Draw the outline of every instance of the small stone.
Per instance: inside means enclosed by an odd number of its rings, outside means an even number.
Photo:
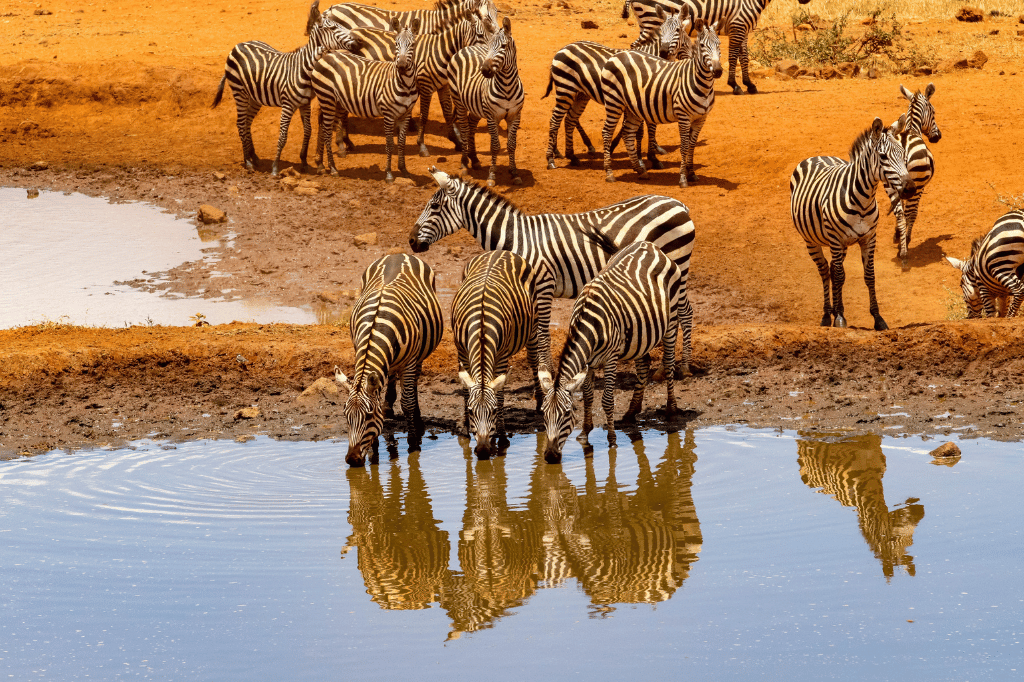
[[[813,28],[810,24],[804,23],[800,23],[796,28],[801,31],[809,31],[813,29]]]
[[[358,235],[356,235],[353,240],[354,245],[358,247],[369,246],[373,246],[378,244],[378,237],[376,232],[371,232]]]
[[[800,75],[804,71],[795,60],[789,59],[778,61],[775,67],[776,72],[784,74],[791,78],[794,78]]]
[[[362,203],[360,200],[356,199],[350,199],[348,202],[349,206],[357,209],[362,207]]]
[[[45,9],[37,9],[34,11],[34,15],[41,16],[52,15],[52,11]]]
[[[979,69],[983,68],[989,59],[987,55],[982,50],[977,50],[971,57],[966,60],[969,67]]]
[[[295,188],[294,193],[297,195],[301,195],[312,196],[318,194],[319,190],[315,187],[305,186],[300,186]]]
[[[218,171],[214,171],[213,174],[214,178],[219,181],[225,181],[227,176],[223,173]]]
[[[874,25],[876,22],[876,18],[870,16],[863,19],[859,22],[863,25]]]
[[[853,78],[859,76],[861,70],[861,66],[854,62],[842,62],[835,68],[847,78]]]
[[[31,199],[32,198],[37,198],[39,195],[39,190],[34,188],[31,188],[27,190],[27,198]]]
[[[234,413],[233,418],[236,421],[244,419],[249,420],[261,417],[260,407],[254,406],[240,409]]]
[[[947,442],[929,453],[934,457],[941,458],[961,457],[961,452],[958,446],[951,442]]]
[[[964,6],[957,13],[955,17],[958,21],[967,22],[979,22],[983,20],[984,14],[982,10],[976,7]]]
[[[339,403],[340,389],[337,383],[333,378],[321,377],[303,391],[296,399],[296,403],[304,405],[314,404],[324,400],[332,404]]]
[[[227,221],[227,214],[222,210],[210,205],[201,205],[197,215],[197,219],[204,224],[209,224],[222,223]]]
[[[279,172],[279,177],[284,178],[298,178],[302,175],[293,167],[288,167]]]
[[[598,24],[594,21],[589,19],[581,20],[581,29],[597,29],[599,28]]]
[[[867,72],[867,77],[870,79],[876,79],[879,77],[879,73],[876,68],[872,67]]]
[[[821,67],[819,74],[821,78],[826,79],[833,79],[842,78],[842,74],[836,69],[830,65],[825,65]]]
[[[44,171],[48,169],[48,162],[41,160],[35,162],[28,167],[28,170],[33,171]]]
[[[989,35],[997,35],[999,34],[999,30],[997,29],[990,31]]]

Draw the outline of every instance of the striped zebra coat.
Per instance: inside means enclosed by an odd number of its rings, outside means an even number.
[[[349,114],[365,117],[380,117],[384,119],[386,159],[386,182],[393,183],[392,164],[395,126],[398,125],[398,171],[406,173],[405,150],[406,136],[411,110],[418,98],[414,52],[418,22],[414,19],[412,25],[399,29],[397,21],[392,28],[396,31],[396,55],[393,62],[370,61],[346,52],[331,52],[320,59],[314,67],[312,78],[313,89],[320,104],[316,165],[321,169],[324,149],[326,145],[329,172],[333,175],[337,175],[331,141],[334,131],[335,117],[339,118],[343,146],[339,144],[339,153],[343,158],[353,146],[348,138],[347,119]]]
[[[350,28],[364,27],[389,30],[394,19],[400,24],[409,26],[413,20],[419,20],[422,33],[437,33],[467,11],[475,12],[482,18],[489,17],[492,22],[497,23],[497,11],[492,0],[437,0],[433,9],[404,11],[391,10],[355,3],[345,3],[334,5],[325,10],[324,14],[340,25]]]
[[[509,251],[491,251],[476,257],[465,268],[463,281],[452,302],[452,328],[459,361],[459,375],[466,389],[465,415],[467,432],[475,435],[477,442],[475,450],[478,459],[488,459],[494,452],[492,436],[496,431],[500,447],[507,447],[503,409],[504,387],[511,358],[526,346],[539,410],[542,395],[537,377],[538,367],[550,368],[549,323],[554,282],[549,270],[542,262],[532,266],[521,257]]]
[[[817,267],[823,285],[824,309],[821,326],[846,327],[842,294],[845,275],[843,265],[848,247],[856,243],[860,245],[865,279],[869,294],[869,310],[874,319],[874,329],[881,331],[889,328],[880,314],[875,294],[874,271],[874,252],[879,211],[875,199],[877,185],[884,180],[905,196],[913,191],[913,182],[908,175],[905,153],[896,136],[902,133],[907,121],[904,114],[894,128],[885,128],[880,118],[876,118],[871,127],[857,137],[851,148],[849,161],[836,157],[812,157],[799,163],[791,176],[791,212],[794,223]],[[823,251],[826,247],[830,250],[831,262],[826,261]]]
[[[886,183],[885,188],[897,219],[894,241],[899,244],[899,255],[905,266],[913,227],[916,221],[921,195],[934,174],[934,159],[924,140],[925,135],[931,143],[937,143],[941,138],[941,133],[935,120],[935,112],[930,100],[935,91],[935,85],[930,82],[923,94],[919,91],[912,93],[901,84],[900,92],[909,102],[907,124],[899,139],[906,153],[908,171],[916,190],[904,200],[898,193]]]
[[[489,189],[451,177],[432,166],[430,172],[439,186],[412,229],[409,239],[412,250],[417,253],[425,252],[431,244],[464,228],[473,235],[485,250],[510,250],[532,263],[544,262],[554,277],[554,298],[575,298],[606,265],[616,252],[636,242],[652,242],[676,262],[681,278],[680,324],[684,335],[680,373],[689,374],[693,312],[687,294],[687,283],[695,231],[687,206],[676,199],[655,195],[639,196],[584,213],[527,215],[502,196]]]
[[[1000,217],[988,233],[973,242],[970,257],[965,261],[946,256],[948,262],[961,271],[961,287],[969,318],[981,318],[983,311],[986,316],[1012,317],[1017,316],[1024,301],[1024,211],[1013,210]]]
[[[554,376],[544,369],[540,373],[540,381],[545,394],[542,409],[547,437],[545,460],[550,463],[560,462],[562,448],[573,427],[573,394],[582,384],[584,399],[583,437],[593,429],[593,388],[595,371],[604,369],[602,404],[610,437],[614,434],[614,394],[616,373],[620,362],[634,360],[638,382],[622,422],[633,423],[641,408],[651,362],[649,354],[660,343],[663,348],[663,366],[667,388],[666,414],[676,412],[674,389],[675,349],[682,288],[682,275],[674,262],[652,243],[638,242],[619,251],[596,278],[585,286],[573,306],[566,341]]]
[[[455,53],[461,49],[486,40],[494,30],[489,18],[484,21],[472,20],[476,13],[470,12],[444,28],[438,33],[418,36],[414,56],[416,68],[415,82],[419,97],[420,121],[418,136],[419,155],[430,156],[424,138],[432,96],[437,91],[445,123],[446,135],[456,146],[457,151],[461,149],[461,140],[455,119],[448,86],[448,65]],[[362,42],[362,47],[351,52],[359,56],[375,61],[393,61],[396,55],[395,48],[396,32],[373,28],[356,28],[351,31],[352,35]]]
[[[263,106],[281,107],[280,129],[277,152],[272,168],[272,175],[276,176],[291,120],[297,109],[303,124],[303,140],[300,154],[301,168],[305,170],[311,133],[310,106],[312,95],[310,76],[313,66],[324,50],[354,49],[359,46],[358,41],[350,36],[349,31],[327,17],[322,17],[317,8],[318,0],[314,0],[308,17],[306,31],[308,38],[307,45],[285,54],[260,41],[250,41],[237,44],[228,55],[224,73],[212,105],[213,109],[218,106],[222,98],[226,82],[230,83],[236,105],[238,133],[242,144],[244,165],[250,170],[254,170],[260,161],[256,153],[251,132],[252,121]]]
[[[707,25],[699,18],[694,21],[698,34],[692,58],[670,63],[640,52],[628,51],[614,55],[605,62],[601,81],[607,117],[603,129],[605,179],[613,183],[615,179],[611,167],[611,140],[617,120],[624,116],[622,128],[632,167],[643,178],[647,177],[646,169],[639,159],[635,142],[635,132],[643,122],[656,123],[677,122],[679,127],[681,164],[679,185],[683,187],[697,180],[693,167],[694,149],[707,116],[714,104],[714,79],[721,75],[718,38],[715,25]],[[649,140],[648,160],[654,161],[654,148]]]
[[[737,59],[740,63],[742,74],[742,81],[751,95],[757,93],[757,89],[749,76],[749,35],[756,26],[760,16],[771,0],[626,0],[623,7],[622,18],[628,18],[630,6],[640,23],[647,16],[654,13],[657,7],[677,8],[688,5],[692,9],[694,17],[699,17],[706,23],[714,23],[723,28],[727,27],[729,36],[729,49],[728,56],[729,70],[728,85],[732,87],[734,94],[743,94],[742,89],[737,85],[735,76]],[[800,4],[807,4],[811,0],[798,0]]]
[[[467,170],[471,162],[474,169],[481,167],[475,148],[475,129],[481,117],[486,120],[491,139],[491,162],[487,183],[492,187],[496,181],[497,156],[500,148],[497,124],[505,119],[507,127],[507,149],[510,173],[514,185],[522,184],[516,164],[516,141],[525,94],[518,70],[516,45],[511,35],[511,21],[504,16],[501,29],[495,32],[486,45],[475,45],[461,50],[452,58],[449,69],[449,85],[463,141],[462,167]]]
[[[363,274],[361,282],[362,292],[352,308],[350,330],[355,353],[355,364],[351,383],[340,369],[335,368],[336,379],[347,394],[343,410],[349,427],[349,450],[345,461],[352,466],[362,466],[372,445],[372,464],[377,460],[377,438],[394,402],[396,380],[401,379],[401,402],[411,438],[422,433],[422,423],[418,400],[417,385],[423,362],[436,348],[443,334],[442,310],[436,296],[434,274],[428,265],[413,255],[387,255],[372,263]]]

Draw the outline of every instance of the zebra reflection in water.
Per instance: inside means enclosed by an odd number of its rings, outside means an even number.
[[[910,498],[900,507],[891,511],[885,501],[882,480],[886,467],[886,461],[881,446],[881,436],[873,434],[853,437],[830,437],[826,434],[813,434],[814,440],[810,440],[811,434],[799,433],[803,438],[798,440],[798,461],[802,481],[809,486],[831,496],[844,506],[855,508],[862,535],[881,565],[887,581],[893,577],[895,567],[900,566],[912,577],[916,571],[912,556],[906,551],[912,545],[914,530],[924,516],[924,508],[916,498]]]

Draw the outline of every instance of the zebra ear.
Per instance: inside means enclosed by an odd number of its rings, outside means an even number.
[[[390,20],[389,23],[390,30],[397,33],[401,31],[401,26],[400,21],[397,15],[393,15]]]
[[[310,8],[305,35],[309,35],[313,27],[317,25],[320,21],[321,16],[318,8],[319,0],[314,0]]]
[[[893,134],[898,135],[902,134],[906,129],[908,118],[905,112],[893,126]]]
[[[476,384],[469,373],[464,370],[460,370],[458,374],[464,385],[468,389],[472,389]]]
[[[959,270],[963,271],[965,263],[957,258],[951,257],[946,256],[945,259],[950,265]]]
[[[881,118],[877,117],[873,121],[870,131],[871,129],[872,138],[877,140],[879,136],[884,127],[884,125]]]
[[[900,87],[900,93],[908,100],[913,100],[914,94],[910,91],[905,86],[901,84]]]
[[[702,31],[705,25],[704,20],[700,17],[698,17],[694,20],[693,29],[698,32]]]
[[[662,6],[660,5],[656,5],[656,16],[663,21],[665,20],[665,12]]]
[[[930,100],[931,96],[935,93],[935,88],[934,83],[929,83],[925,90],[925,97]]]
[[[446,173],[436,168],[436,166],[432,166],[427,170],[441,189],[448,189],[450,182],[450,176]]]
[[[410,31],[415,35],[418,35],[421,23],[419,17],[413,19],[409,27]]]
[[[679,17],[681,21],[687,18],[690,13],[690,9],[689,5],[684,3],[679,11]]]
[[[571,393],[578,389],[583,383],[587,377],[587,372],[580,372],[572,378],[568,384],[564,387],[567,392]]]
[[[488,385],[492,390],[496,392],[501,390],[505,383],[507,378],[507,374],[502,374],[492,380]]]
[[[547,394],[553,387],[553,383],[551,373],[546,369],[540,369],[538,372],[538,379],[542,390]]]
[[[504,16],[502,22],[502,27],[506,34],[511,34],[511,22],[508,16]]]
[[[347,392],[351,392],[351,387],[345,375],[338,366],[334,366],[334,372],[336,381],[340,384],[341,388]]]

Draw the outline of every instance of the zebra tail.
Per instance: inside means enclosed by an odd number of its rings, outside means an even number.
[[[213,102],[210,109],[217,107],[221,101],[225,86],[226,78],[226,72],[223,76]]]
[[[622,19],[628,19],[630,10],[630,0],[624,0],[622,12]]]
[[[542,99],[546,98],[551,92],[553,87],[553,73],[549,71],[549,80],[545,94],[540,98]]]

